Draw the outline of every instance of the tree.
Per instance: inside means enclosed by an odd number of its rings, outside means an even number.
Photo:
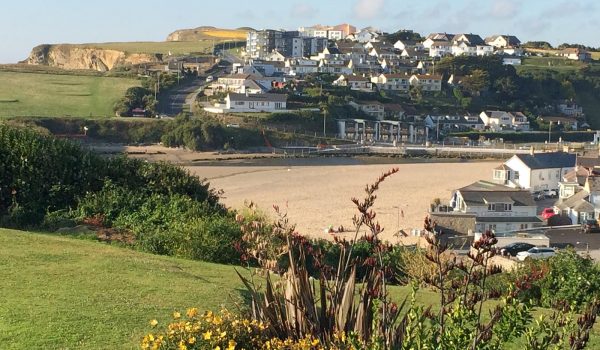
[[[411,99],[412,100],[418,103],[422,102],[423,96],[422,87],[418,86],[411,86],[409,90],[409,96]]]
[[[482,91],[487,90],[490,84],[489,75],[487,72],[481,69],[476,69],[472,71],[471,75],[464,78],[462,84],[466,91],[470,92],[472,95],[479,96]]]

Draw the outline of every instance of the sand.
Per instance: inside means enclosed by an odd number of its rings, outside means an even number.
[[[393,242],[399,229],[409,230],[422,227],[429,205],[434,198],[440,198],[443,203],[447,203],[453,190],[467,185],[480,179],[490,180],[494,168],[500,161],[474,162],[428,163],[367,164],[370,160],[320,158],[309,160],[287,160],[277,159],[253,161],[216,162],[186,167],[193,173],[209,180],[212,186],[224,191],[223,202],[231,208],[243,208],[245,201],[252,201],[269,214],[273,214],[272,206],[277,205],[286,210],[291,222],[296,223],[298,232],[313,237],[327,237],[326,229],[330,226],[337,227],[341,225],[347,228],[352,227],[352,216],[357,213],[351,197],[363,198],[365,185],[374,182],[383,172],[398,166],[399,171],[381,185],[375,205],[378,220],[385,229],[382,237]],[[393,160],[383,160],[387,162],[398,162]]]

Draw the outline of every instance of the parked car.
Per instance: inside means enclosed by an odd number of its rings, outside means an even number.
[[[524,261],[529,258],[532,259],[543,259],[548,258],[556,254],[555,248],[541,247],[535,247],[528,250],[517,253],[516,258],[520,261]]]
[[[541,215],[544,220],[548,220],[549,218],[554,216],[555,215],[556,215],[553,208],[546,208],[542,211]]]
[[[535,245],[528,243],[520,242],[516,242],[507,245],[500,249],[501,254],[504,256],[510,256],[515,257],[518,253],[523,252],[535,247]]]
[[[533,197],[535,201],[538,201],[546,199],[546,198],[545,194],[541,191],[538,191],[533,193]]]
[[[596,233],[600,232],[600,225],[599,225],[597,220],[591,219],[593,220],[586,220],[582,225],[582,232],[585,233]]]
[[[558,192],[556,190],[552,189],[545,189],[547,190],[543,190],[542,192],[546,198],[554,198],[558,197]]]
[[[209,75],[208,77],[207,75],[206,82],[211,82],[215,79],[214,78],[212,75]]]

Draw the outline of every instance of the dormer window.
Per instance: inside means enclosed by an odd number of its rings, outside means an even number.
[[[488,211],[500,212],[511,211],[512,211],[512,204],[510,203],[492,203],[488,204]]]

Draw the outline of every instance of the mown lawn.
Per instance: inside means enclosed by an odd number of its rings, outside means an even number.
[[[240,305],[244,305],[244,292],[234,267],[153,255],[82,239],[0,229],[0,339],[0,349],[138,349],[141,337],[150,330],[149,320],[156,318],[162,325],[170,321],[172,312],[194,306],[200,309],[218,311],[223,305],[234,311]],[[438,300],[436,293],[428,290],[420,290],[417,295],[417,302],[425,305],[436,304]],[[389,292],[394,301],[401,302],[411,292],[409,287],[391,286]],[[599,349],[598,327],[596,327],[589,349]],[[523,339],[507,348],[522,349]],[[536,312],[549,314],[548,309]]]
[[[235,309],[235,303],[242,302],[241,285],[233,267],[152,255],[90,241],[0,229],[0,349],[117,349],[138,347],[140,337],[149,330],[148,321],[154,318],[167,321],[174,310],[182,310],[191,306],[218,311],[223,304]]]
[[[0,117],[13,116],[69,116],[78,117],[101,116],[113,116],[113,106],[116,101],[123,96],[127,88],[140,85],[140,81],[135,79],[108,77],[68,75],[7,72],[0,72]]]

